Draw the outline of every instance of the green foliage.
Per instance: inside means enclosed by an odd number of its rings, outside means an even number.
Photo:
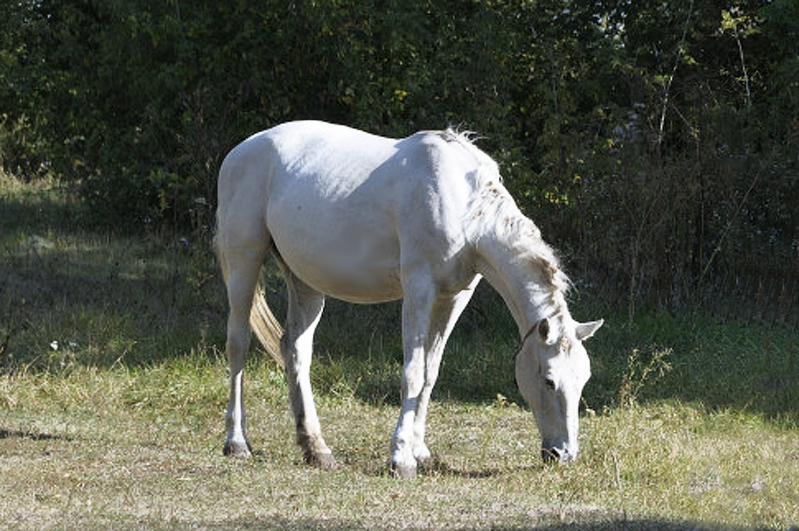
[[[5,170],[31,178],[48,172],[77,185],[95,223],[135,232],[169,225],[204,235],[212,229],[217,169],[225,152],[249,134],[284,121],[306,118],[328,119],[394,137],[451,124],[480,132],[480,145],[499,161],[507,186],[552,242],[633,313],[642,300],[650,298],[685,307],[718,275],[750,277],[769,256],[771,275],[799,283],[797,216],[799,122],[796,3],[789,0],[722,3],[700,0],[676,4],[609,0],[585,4],[563,0],[542,3],[523,0],[432,2],[428,0],[357,2],[351,0],[238,2],[28,0],[0,5],[0,158]]]

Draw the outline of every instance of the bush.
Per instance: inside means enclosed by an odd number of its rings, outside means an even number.
[[[213,224],[216,174],[224,153],[248,135],[283,121],[307,118],[325,119],[392,136],[454,125],[480,133],[480,146],[498,160],[508,188],[553,244],[607,292],[607,298],[627,301],[631,314],[646,297],[680,307],[698,298],[696,290],[719,276],[768,274],[796,280],[799,122],[794,7],[789,1],[728,7],[702,0],[678,7],[661,4],[538,4],[517,1],[433,3],[425,0],[376,4],[343,0],[248,3],[194,2],[189,10],[177,2],[95,2],[10,2],[0,7],[0,108],[7,109],[0,124],[0,154],[5,168],[31,177],[49,170],[78,185],[98,224],[129,229],[164,225],[207,232]]]

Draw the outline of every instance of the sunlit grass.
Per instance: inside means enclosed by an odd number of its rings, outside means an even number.
[[[221,360],[195,354],[144,369],[77,369],[64,377],[43,373],[0,377],[1,485],[6,495],[0,505],[2,521],[36,529],[57,515],[61,523],[99,525],[113,521],[130,528],[142,523],[159,526],[254,525],[285,525],[298,528],[320,528],[328,525],[372,528],[429,527],[527,527],[566,524],[621,526],[658,523],[683,528],[719,525],[784,528],[799,518],[799,433],[774,426],[756,416],[729,411],[710,413],[692,404],[664,403],[618,409],[584,418],[582,458],[570,465],[546,467],[539,462],[536,431],[529,411],[504,401],[474,405],[448,401],[433,403],[430,416],[430,444],[436,455],[435,465],[415,482],[398,482],[386,474],[387,440],[396,417],[396,407],[369,405],[354,397],[320,396],[319,405],[327,437],[343,466],[338,472],[322,472],[299,464],[281,376],[269,362],[250,364],[249,395],[251,436],[257,452],[251,461],[236,461],[221,457],[226,368]]]
[[[222,458],[228,373],[224,353],[225,298],[207,242],[177,235],[113,236],[81,229],[77,211],[57,189],[2,184],[0,222],[0,454],[0,523],[21,529],[62,528],[516,528],[576,526],[592,529],[645,529],[784,528],[799,524],[799,453],[796,332],[746,323],[723,323],[702,315],[674,316],[660,310],[642,311],[632,327],[626,325],[627,314],[581,300],[573,309],[578,318],[606,317],[607,324],[589,344],[594,375],[586,388],[579,461],[567,465],[544,467],[538,456],[538,437],[531,413],[524,408],[513,383],[513,356],[518,339],[501,303],[489,289],[481,290],[457,327],[446,354],[430,411],[428,435],[435,463],[414,482],[398,482],[387,474],[388,440],[397,418],[400,359],[398,306],[358,307],[330,301],[319,330],[313,378],[325,437],[343,467],[331,473],[300,466],[282,372],[255,348],[247,366],[246,402],[254,457],[246,462]],[[270,301],[281,315],[285,299],[278,277],[269,275]]]

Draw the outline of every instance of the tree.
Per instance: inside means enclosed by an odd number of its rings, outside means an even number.
[[[134,0],[21,0],[0,5],[0,157],[5,168],[31,177],[48,170],[77,185],[101,225],[140,230],[142,226],[163,224],[209,231],[213,224],[216,172],[224,154],[247,135],[283,121],[306,118],[325,119],[393,136],[452,125],[479,132],[481,147],[497,158],[508,186],[523,208],[574,261],[601,272],[608,286],[631,303],[651,293],[678,304],[720,270],[735,275],[772,255],[789,265],[797,252],[797,153],[799,145],[799,14],[794,0],[720,2],[711,0],[681,2],[605,0],[588,4],[566,0],[459,0],[445,3],[428,0],[316,0],[245,2]]]

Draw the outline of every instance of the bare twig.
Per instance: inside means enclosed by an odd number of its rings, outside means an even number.
[[[761,171],[758,171],[754,177],[743,197],[737,206],[736,211],[730,219],[720,237],[718,242],[714,248],[708,261],[702,271],[698,280],[697,284],[701,286],[706,276],[726,237],[729,233],[733,224],[737,219],[741,212],[751,192],[759,180]]]
[[[744,53],[741,40],[738,32],[737,25],[734,25],[733,28],[734,36],[737,43],[743,74],[745,87],[746,99],[746,106],[751,108],[751,94],[748,74],[745,62]]]
[[[619,465],[617,457],[615,450],[611,452],[612,459],[613,459],[615,479],[616,485],[619,491],[623,490],[620,477],[620,472]]]
[[[691,0],[687,17],[683,29],[681,39],[678,45],[677,55],[671,73],[668,78],[664,90],[664,96],[661,111],[657,141],[658,148],[660,148],[663,140],[665,127],[665,122],[667,111],[670,105],[670,96],[671,86],[679,65],[680,60],[683,54],[683,47],[686,40],[688,28],[691,20],[694,7],[694,0]]]

